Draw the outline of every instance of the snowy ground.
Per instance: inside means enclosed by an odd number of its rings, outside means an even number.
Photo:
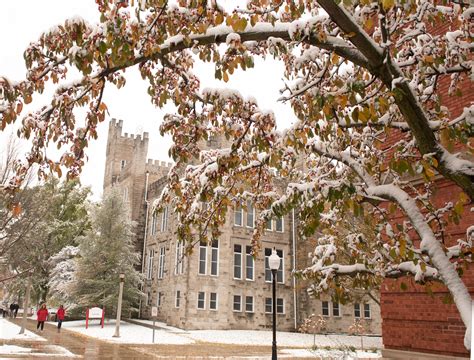
[[[193,330],[188,332],[188,336],[195,340],[228,344],[251,345],[264,345],[272,343],[272,331],[232,330]],[[356,336],[342,335],[316,335],[316,347],[329,347],[333,348],[346,347],[352,347],[359,348],[361,343],[360,337]],[[277,341],[278,345],[286,347],[294,347],[311,348],[313,345],[313,335],[288,332],[277,332]],[[380,337],[364,337],[364,347],[380,349],[382,346],[382,341]]]
[[[8,321],[7,319],[1,318],[0,321],[0,339],[7,340],[22,340],[43,341],[47,340],[29,331],[26,331],[25,334],[19,335],[20,327]]]
[[[71,358],[80,357],[70,352],[66,349],[60,346],[54,345],[46,345],[39,348],[30,348],[22,346],[10,345],[2,345],[0,348],[0,356],[4,355],[17,356],[23,356],[28,355],[28,357],[32,357],[53,358],[57,357],[64,358]]]
[[[108,321],[102,329],[96,320],[90,322],[87,330],[85,327],[85,320],[81,320],[77,321],[68,321],[63,323],[63,328],[82,334],[103,340],[118,343],[141,344],[152,344],[152,338],[153,330],[149,328],[124,322],[121,322],[120,331],[121,338],[114,338],[113,335],[115,332],[115,321]],[[155,344],[171,344],[176,345],[191,344],[195,342],[192,339],[163,330],[155,330]]]
[[[155,344],[190,344],[200,341],[224,344],[251,345],[269,345],[272,341],[272,331],[231,330],[193,330],[185,331],[157,322],[161,329],[155,331]],[[94,322],[86,331],[84,321],[74,321],[62,323],[64,328],[89,336],[113,342],[139,344],[152,344],[152,329],[142,326],[125,322],[121,322],[120,330],[121,338],[112,338],[115,331],[115,321],[110,320],[103,328]],[[339,335],[316,335],[316,348],[345,348],[349,347],[360,348],[361,340],[359,336]],[[313,335],[287,332],[277,332],[277,342],[279,346],[286,347],[313,348]],[[370,349],[380,349],[382,345],[381,337],[364,337],[364,347]],[[142,322],[152,324],[151,320]]]
[[[348,351],[343,351],[335,349],[323,350],[324,349],[319,350],[297,349],[281,349],[279,357],[282,358],[308,358],[313,357],[318,358],[322,360],[336,360],[342,359],[346,360],[359,359],[373,359],[380,358],[381,356],[380,352],[372,352],[357,350],[356,352]]]

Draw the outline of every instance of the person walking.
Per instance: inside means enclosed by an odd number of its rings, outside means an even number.
[[[18,303],[15,303],[14,306],[14,318],[16,318],[18,313],[18,311],[20,307]]]
[[[38,320],[37,327],[37,331],[41,326],[41,331],[43,331],[44,327],[44,322],[47,321],[48,313],[48,311],[45,303],[43,303],[40,308],[37,312],[37,322]]]
[[[10,310],[9,315],[12,319],[13,318],[14,310],[14,303],[11,303],[9,307]]]
[[[62,325],[62,323],[65,317],[65,310],[63,306],[64,305],[60,305],[59,309],[57,311],[57,320],[58,324],[57,327],[59,333]]]

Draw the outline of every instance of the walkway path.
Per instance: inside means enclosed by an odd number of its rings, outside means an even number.
[[[12,358],[33,358],[36,353],[48,354],[50,358],[59,359],[84,358],[89,360],[102,359],[106,360],[113,359],[141,360],[156,359],[153,355],[149,355],[145,353],[137,351],[125,345],[109,343],[84,336],[78,335],[66,330],[62,330],[59,334],[56,328],[53,324],[46,324],[44,331],[37,332],[34,321],[28,320],[27,329],[36,333],[47,340],[47,342],[8,340],[3,341],[1,340],[0,344],[13,344],[25,348],[30,348],[34,351],[24,356],[20,355],[10,356]],[[58,346],[67,349],[72,355],[62,356],[61,352],[58,353]],[[20,318],[13,321],[20,326]],[[40,357],[45,358],[46,354]]]
[[[27,329],[43,337],[47,341],[20,340],[16,339],[8,340],[0,340],[0,346],[8,345],[7,349],[12,349],[12,354],[8,358],[32,359],[37,358],[66,359],[111,360],[133,359],[142,360],[154,359],[163,360],[180,359],[193,360],[220,360],[224,359],[233,360],[267,360],[272,348],[268,346],[250,346],[219,344],[214,344],[203,342],[187,345],[132,345],[109,343],[63,329],[59,334],[54,323],[46,323],[43,331],[36,331],[36,321],[28,320]],[[15,319],[13,323],[20,325],[21,319]],[[0,354],[0,358],[4,359],[4,355]]]

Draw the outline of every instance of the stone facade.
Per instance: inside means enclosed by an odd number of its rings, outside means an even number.
[[[157,199],[165,185],[169,164],[155,161],[147,160],[148,134],[142,136],[122,135],[122,121],[112,120],[109,127],[104,185],[104,192],[113,186],[120,188],[130,207],[131,219],[137,223],[136,236],[137,248],[143,251],[143,272],[146,278],[143,290],[147,297],[141,304],[141,317],[150,318],[152,306],[158,306],[158,319],[170,325],[188,329],[260,329],[272,327],[272,298],[271,275],[266,266],[266,257],[274,246],[282,257],[282,267],[277,277],[277,314],[278,329],[290,331],[297,329],[308,315],[322,313],[324,299],[319,300],[309,298],[306,292],[306,284],[292,276],[293,270],[302,268],[308,264],[308,252],[312,251],[310,243],[294,244],[297,222],[292,214],[272,221],[272,225],[262,238],[262,251],[255,260],[249,255],[251,235],[253,231],[252,222],[257,214],[244,210],[237,212],[230,210],[220,238],[212,244],[196,244],[190,256],[184,256],[184,247],[178,244],[174,235],[177,220],[167,209],[158,214],[154,214],[150,205]],[[327,332],[347,332],[354,319],[354,305],[340,305],[340,316],[334,316],[335,312],[331,303]],[[369,333],[380,333],[380,312],[376,305],[365,299],[370,305]],[[223,148],[225,140],[212,139],[202,146]],[[364,318],[363,301],[360,309],[360,317]]]
[[[299,323],[313,314],[317,316],[322,315],[326,320],[326,332],[331,333],[347,333],[351,331],[349,329],[357,319],[363,326],[366,334],[381,334],[381,325],[380,305],[361,290],[354,289],[353,295],[354,299],[354,303],[339,304],[333,302],[329,295],[323,295],[320,299],[316,299],[308,294],[305,290],[309,287],[309,283],[302,280],[298,280],[298,307]],[[311,265],[311,255],[316,245],[316,239],[307,239],[297,241],[297,254],[296,261],[298,269],[303,269]],[[372,294],[376,299],[380,296],[373,291]]]

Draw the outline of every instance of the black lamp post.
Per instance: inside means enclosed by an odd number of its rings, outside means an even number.
[[[272,326],[273,330],[272,353],[272,360],[277,360],[277,356],[276,333],[276,284],[277,270],[279,269],[281,260],[277,254],[275,248],[274,248],[270,257],[269,258],[269,267],[272,273],[272,298],[273,306],[272,304],[273,312],[273,322]]]

